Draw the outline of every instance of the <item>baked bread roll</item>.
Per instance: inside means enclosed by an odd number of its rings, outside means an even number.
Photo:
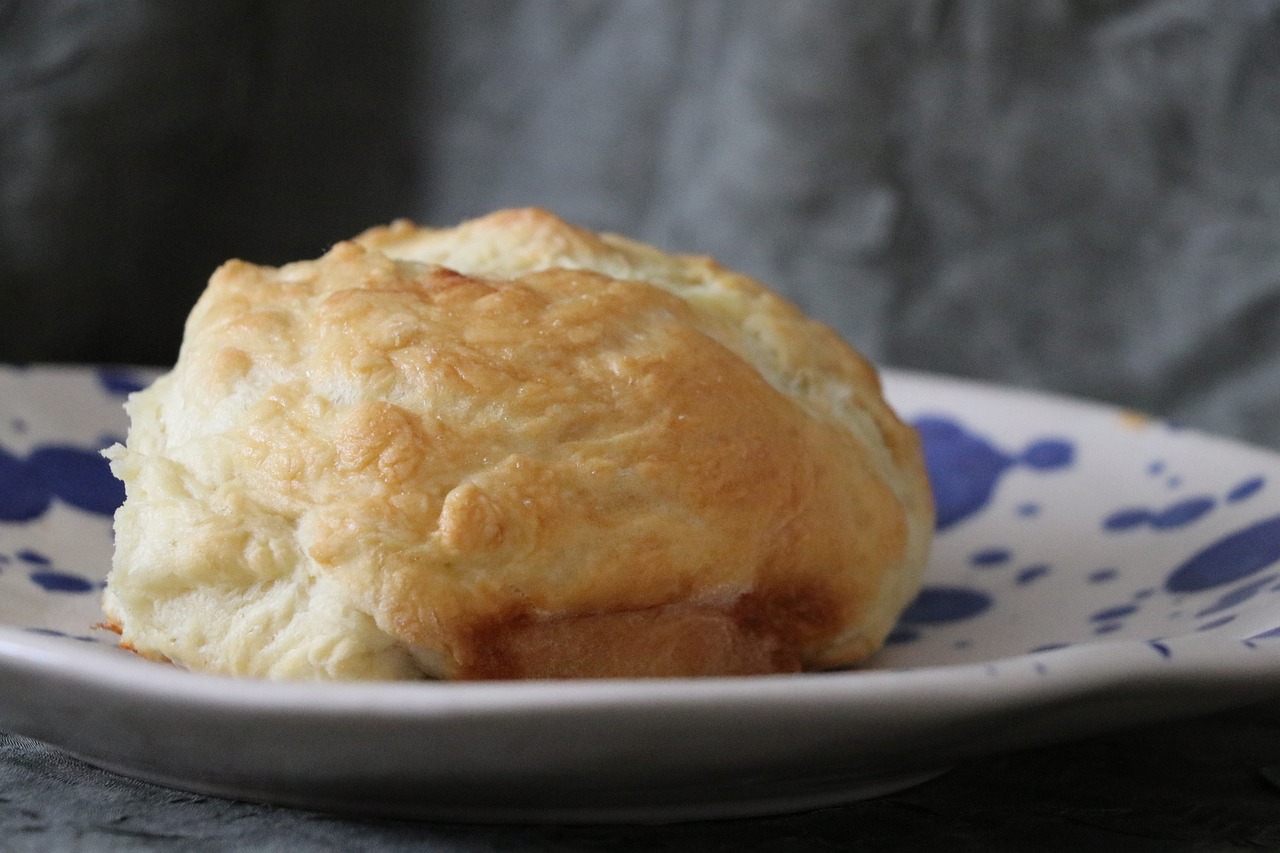
[[[628,239],[580,230],[541,210],[510,210],[439,231],[399,222],[339,244],[320,259],[271,268],[231,260],[217,271],[191,313],[175,368],[128,402],[128,442],[108,452],[128,497],[115,517],[116,551],[104,598],[104,612],[128,649],[195,669],[287,679],[634,677],[771,673],[848,666],[875,651],[919,585],[932,528],[931,498],[916,435],[884,404],[875,370],[833,333],[757,283],[703,258],[670,255]]]

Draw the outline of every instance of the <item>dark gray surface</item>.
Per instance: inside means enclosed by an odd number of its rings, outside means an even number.
[[[503,850],[659,851],[824,850],[1067,851],[1219,851],[1280,849],[1280,702],[1199,720],[1171,722],[1084,741],[990,758],[964,765],[925,785],[875,800],[803,814],[760,819],[653,826],[487,826],[362,819],[233,802],[151,786],[99,771],[29,740],[0,735],[0,848],[16,851],[249,850],[261,851],[368,850],[488,851]]]
[[[185,314],[214,266],[231,255],[271,264],[320,254],[331,242],[400,215],[439,225],[508,205],[539,204],[590,227],[616,229],[676,250],[710,253],[784,291],[881,362],[1068,392],[1132,406],[1280,448],[1280,3],[1273,0],[981,0],[600,2],[115,2],[0,2],[0,360],[170,362]],[[1280,706],[976,762],[916,790],[867,803],[790,818],[658,828],[489,828],[358,821],[189,796],[113,778],[22,739],[0,738],[0,849],[304,849],[1030,849],[1215,850],[1280,848],[1280,792],[1262,771],[1280,765]]]
[[[230,255],[270,263],[317,255],[333,241],[399,215],[441,225],[507,205],[541,204],[588,226],[621,230],[672,249],[711,253],[783,290],[883,363],[976,376],[1114,401],[1280,447],[1280,6],[1273,0],[993,0],[558,2],[308,3],[0,2],[0,359],[171,361],[183,316],[214,266]]]

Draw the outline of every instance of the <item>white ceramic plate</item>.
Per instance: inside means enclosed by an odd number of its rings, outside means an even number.
[[[177,787],[250,799],[359,812],[474,820],[665,820],[757,814],[821,806],[902,787],[968,757],[1156,719],[1213,710],[1280,692],[1280,457],[1100,406],[914,374],[888,373],[889,396],[924,433],[939,503],[940,530],[924,591],[873,666],[857,672],[738,679],[464,684],[275,684],[199,675],[144,661],[114,648],[112,635],[98,628],[97,597],[112,549],[108,514],[121,495],[93,451],[123,434],[122,394],[150,378],[137,372],[95,369],[0,369],[0,728],[49,741],[104,767]]]

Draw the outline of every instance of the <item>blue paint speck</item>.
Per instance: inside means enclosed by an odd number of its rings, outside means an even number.
[[[1196,613],[1197,618],[1211,615],[1241,604],[1255,596],[1262,588],[1276,579],[1276,575],[1272,574],[1232,590],[1221,597],[1212,605]]]
[[[97,378],[101,387],[110,394],[123,397],[131,393],[142,390],[148,386],[149,382],[124,369],[107,367],[99,369],[97,373]]]
[[[46,636],[59,637],[65,637],[68,635],[64,632],[59,630],[39,627],[28,627],[23,630],[25,631],[34,634]]]
[[[901,622],[908,624],[932,624],[956,622],[975,617],[989,609],[993,603],[992,598],[983,592],[963,587],[943,586],[926,586],[902,614]]]
[[[124,502],[124,485],[112,475],[108,464],[98,451],[56,445],[37,448],[28,458],[28,464],[38,470],[54,496],[77,508],[101,515],[111,515]]]
[[[46,511],[55,497],[77,508],[100,515],[111,515],[124,499],[123,485],[112,476],[107,462],[97,450],[61,445],[45,445],[36,448],[25,460],[0,447],[0,521],[23,522],[35,519]]]
[[[1236,618],[1234,614],[1230,614],[1219,618],[1206,623],[1197,628],[1198,631],[1210,631],[1231,622]]]
[[[1147,644],[1159,653],[1163,657],[1167,659],[1171,657],[1172,655],[1171,649],[1164,643],[1156,641],[1151,641]]]
[[[1019,585],[1027,585],[1047,575],[1050,571],[1050,566],[1046,564],[1035,564],[1024,568],[1019,571],[1015,578],[1015,583]]]
[[[1194,555],[1171,573],[1165,583],[1165,589],[1171,593],[1196,592],[1228,584],[1260,572],[1280,560],[1280,515],[1256,523],[1222,538]]]
[[[1117,569],[1108,567],[1099,569],[1089,574],[1087,578],[1088,582],[1094,584],[1107,583],[1117,578],[1119,573]]]
[[[1129,530],[1146,524],[1150,517],[1150,511],[1140,508],[1125,508],[1116,511],[1107,516],[1103,521],[1103,529],[1112,532],[1120,532]]]
[[[1073,463],[1074,449],[1068,442],[1057,439],[1046,439],[1034,442],[1018,455],[1010,455],[952,420],[940,417],[924,417],[913,423],[921,437],[937,511],[936,526],[939,531],[945,530],[976,514],[988,504],[1001,477],[1009,470],[1020,463],[1038,471],[1046,471],[1066,467]]]
[[[1024,518],[1032,518],[1038,516],[1041,510],[1040,506],[1035,503],[1025,503],[1020,505],[1016,509],[1017,515]]]
[[[1213,509],[1216,502],[1212,497],[1204,496],[1197,496],[1180,501],[1153,515],[1150,522],[1153,528],[1159,530],[1173,529],[1185,526],[1201,518]]]
[[[1119,605],[1099,611],[1091,616],[1090,620],[1095,622],[1116,620],[1134,614],[1139,608],[1135,605]]]
[[[1225,498],[1227,502],[1234,503],[1245,500],[1252,496],[1262,489],[1265,483],[1264,477],[1256,476],[1242,482],[1229,491]]]
[[[971,564],[977,567],[984,568],[998,566],[1008,562],[1011,558],[1011,554],[1007,549],[997,548],[993,548],[977,552],[970,557]]]
[[[29,549],[24,549],[17,552],[16,555],[20,560],[29,564],[44,566],[51,565],[52,561],[45,555],[39,552]]]
[[[1102,523],[1103,529],[1109,532],[1124,532],[1147,524],[1155,530],[1168,530],[1183,527],[1203,517],[1213,509],[1216,503],[1211,496],[1196,496],[1179,501],[1163,509],[1157,510],[1140,507],[1128,507],[1120,509],[1106,516]]]
[[[1069,467],[1074,462],[1074,448],[1069,442],[1059,439],[1046,439],[1034,442],[1025,449],[1021,456],[1021,460],[1029,467],[1038,471],[1049,471]]]
[[[74,593],[86,593],[96,590],[94,582],[82,577],[68,573],[51,570],[42,570],[31,573],[30,580],[45,590],[51,592]]]
[[[918,632],[912,629],[901,626],[896,626],[886,638],[885,643],[887,645],[905,644],[918,640],[920,636]]]
[[[39,473],[23,460],[0,447],[0,487],[0,521],[27,521],[40,516],[48,506],[51,496]]]

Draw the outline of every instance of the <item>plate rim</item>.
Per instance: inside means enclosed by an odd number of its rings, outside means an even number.
[[[883,711],[913,701],[933,703],[932,715],[950,700],[961,704],[969,721],[1048,708],[1067,717],[1108,702],[1172,694],[1182,701],[1176,709],[1130,708],[1120,723],[1131,724],[1228,708],[1280,694],[1280,637],[1241,639],[1221,634],[1184,633],[1161,640],[1093,638],[1062,647],[965,662],[886,669],[866,668],[840,672],[728,678],[489,682],[283,682],[191,672],[123,655],[116,649],[33,633],[14,625],[0,623],[0,680],[42,678],[51,695],[32,698],[0,691],[0,726],[62,747],[94,763],[154,781],[234,796],[235,791],[206,789],[184,776],[172,755],[167,774],[138,761],[115,761],[82,733],[57,729],[58,723],[36,720],[41,711],[62,702],[106,699],[117,706],[138,705],[140,714],[184,713],[208,727],[266,720],[276,726],[305,720],[336,725],[358,719],[417,733],[446,720],[485,720],[530,725],[539,715],[560,714],[603,721],[620,712],[666,714],[669,721],[747,713],[774,719],[779,715],[810,713],[833,719],[873,704]],[[953,392],[978,393],[1110,417],[1133,410],[1114,404],[1047,391],[911,369],[880,368],[881,378],[891,399],[896,385],[944,386]],[[537,809],[512,812],[512,819],[588,820],[685,819],[714,815],[712,806],[703,804],[684,809],[639,808]],[[1280,471],[1280,454],[1269,448],[1177,425],[1178,434],[1234,452],[1260,457]],[[1004,744],[1035,745],[1089,733],[1087,722],[1069,730],[1026,730]],[[19,369],[76,373],[111,368],[160,375],[164,367],[83,364],[79,365],[31,365]],[[503,819],[493,805],[451,810],[438,816],[471,819]],[[959,760],[991,751],[985,747],[967,751],[960,745],[947,757]],[[767,813],[767,804],[730,815],[721,803],[721,816]],[[1136,413],[1158,427],[1172,426],[1158,418]],[[1094,731],[1113,727],[1094,721]]]

